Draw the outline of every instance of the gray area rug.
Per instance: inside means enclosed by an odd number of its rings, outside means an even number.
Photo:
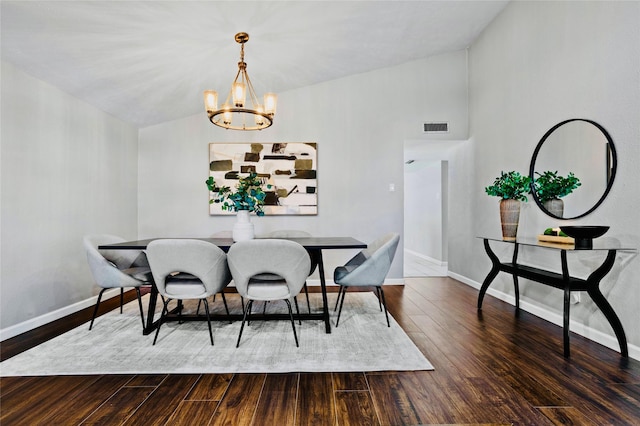
[[[235,347],[241,321],[232,322],[212,321],[215,345],[211,347],[206,322],[165,323],[161,329],[157,344],[152,347],[153,335],[143,336],[136,301],[126,304],[122,315],[117,310],[97,318],[91,332],[85,324],[43,344],[0,363],[0,376],[68,375],[85,374],[168,374],[241,373],[387,371],[432,370],[432,366],[390,315],[391,327],[387,327],[384,315],[379,309],[377,298],[371,293],[350,293],[346,296],[339,327],[335,327],[335,315],[332,310],[335,297],[329,297],[332,327],[332,334],[326,334],[322,321],[303,321],[301,326],[296,322],[300,347],[296,347],[290,321],[254,321],[244,330],[240,347]],[[267,312],[287,313],[285,302],[272,302],[267,305]],[[228,295],[227,299],[233,312],[241,312],[238,295]],[[319,309],[321,300],[319,294],[310,294],[313,309]],[[224,313],[219,296],[212,305],[212,312]],[[307,309],[305,297],[302,293],[299,299],[301,311]],[[188,303],[185,307],[187,312],[195,310],[196,304]],[[262,308],[262,304],[255,302],[254,311]]]

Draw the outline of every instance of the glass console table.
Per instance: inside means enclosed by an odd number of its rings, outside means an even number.
[[[617,242],[611,242],[606,239],[594,240],[592,249],[576,249],[573,244],[567,244],[540,242],[535,238],[519,238],[515,241],[508,241],[501,238],[479,237],[483,239],[486,252],[493,264],[481,287],[478,298],[477,307],[481,311],[484,296],[488,288],[499,272],[506,272],[513,276],[515,293],[516,313],[519,309],[519,290],[518,277],[524,278],[565,291],[564,292],[563,329],[564,357],[570,357],[569,333],[570,293],[577,291],[586,291],[609,322],[613,329],[617,338],[622,356],[628,358],[628,350],[625,332],[616,313],[599,289],[600,282],[611,270],[615,262],[617,251],[626,251],[635,252],[635,248],[622,246]],[[560,251],[562,273],[558,273],[535,267],[519,264],[517,259],[520,246],[533,247]],[[577,278],[570,275],[567,262],[567,252],[583,252],[585,251],[602,251],[607,253],[605,260],[585,279]],[[498,242],[514,245],[513,254],[511,262],[502,262],[491,248],[490,242]]]

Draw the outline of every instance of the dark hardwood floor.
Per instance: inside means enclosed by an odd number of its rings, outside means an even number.
[[[560,328],[525,312],[515,317],[514,307],[492,297],[485,298],[482,313],[475,310],[478,291],[449,278],[410,278],[405,286],[385,286],[385,294],[391,313],[435,367],[434,371],[392,372],[186,375],[130,376],[111,375],[103,376],[7,377],[0,379],[0,425],[11,425],[219,425],[403,425],[436,424],[599,425],[640,425],[640,362],[623,358],[616,352],[576,335],[571,334],[572,356],[566,360],[562,354],[562,332]]]

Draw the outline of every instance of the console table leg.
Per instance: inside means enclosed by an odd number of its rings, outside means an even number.
[[[514,274],[513,277],[515,293],[515,299],[516,313],[518,313],[520,308],[519,299],[519,284],[517,275]]]
[[[569,358],[570,356],[569,326],[570,312],[570,296],[571,292],[568,286],[564,290],[564,302],[563,325],[563,339],[564,353],[564,357]]]
[[[608,254],[603,264],[594,271],[587,279],[588,293],[594,302],[603,313],[615,332],[620,348],[621,355],[626,358],[628,355],[628,350],[626,336],[623,327],[619,318],[612,307],[601,292],[599,288],[599,284],[602,278],[608,274],[613,267],[616,256],[616,250],[609,250]]]
[[[564,295],[563,318],[563,336],[564,356],[568,358],[570,355],[569,329],[570,323],[570,297],[571,291],[570,276],[568,268],[567,255],[566,250],[561,250],[561,263],[564,286]]]
[[[491,283],[495,278],[500,271],[500,262],[496,255],[491,249],[488,239],[484,239],[484,244],[485,250],[487,254],[492,262],[492,268],[484,280],[479,293],[477,305],[477,309],[480,310],[482,309],[482,304],[484,296],[487,290]]]
[[[621,322],[612,307],[598,288],[588,290],[588,293],[597,306],[601,310],[613,329],[617,338],[620,348],[621,355],[626,358],[628,355],[628,350],[626,336]]]

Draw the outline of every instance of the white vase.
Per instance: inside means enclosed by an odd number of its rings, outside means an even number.
[[[236,216],[237,220],[233,227],[233,232],[232,236],[234,241],[241,241],[250,240],[254,238],[254,226],[250,219],[248,210],[238,210]]]

